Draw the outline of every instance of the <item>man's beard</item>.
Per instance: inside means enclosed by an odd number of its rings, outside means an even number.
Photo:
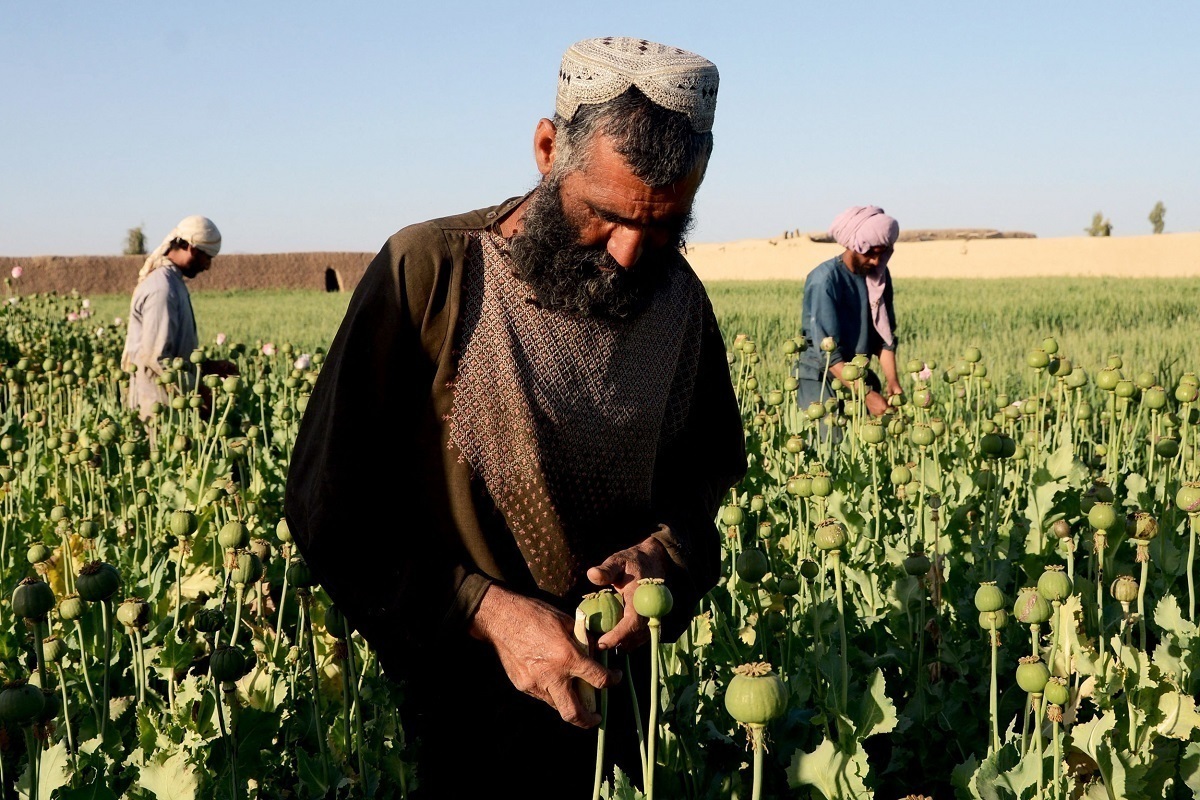
[[[687,223],[683,226],[675,241],[664,247],[645,250],[632,268],[623,268],[607,251],[605,245],[585,246],[579,245],[580,229],[565,215],[558,181],[544,180],[532,196],[522,219],[522,231],[512,239],[510,250],[516,267],[515,275],[530,285],[540,307],[588,316],[602,316],[624,319],[642,310],[668,275],[672,252],[683,246]]]

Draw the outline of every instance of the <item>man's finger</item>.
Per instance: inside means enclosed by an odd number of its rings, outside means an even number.
[[[623,676],[621,670],[606,668],[599,662],[591,658],[581,657],[570,670],[570,675],[583,680],[597,689],[611,688],[619,684]]]
[[[609,557],[597,567],[590,568],[587,573],[588,578],[593,584],[600,585],[616,584],[624,577],[628,577],[626,566],[626,559],[622,552]]]
[[[571,685],[570,681],[552,684],[549,688],[550,702],[560,714],[564,721],[582,728],[592,728],[599,724],[602,718],[599,713],[587,709]]]
[[[597,641],[597,647],[602,650],[607,650],[622,647],[627,649],[635,647],[640,644],[648,638],[648,629],[645,623],[629,605],[625,617],[616,626]]]

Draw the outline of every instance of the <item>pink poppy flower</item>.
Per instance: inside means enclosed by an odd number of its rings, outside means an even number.
[[[11,273],[11,277],[14,279],[18,279],[22,277],[24,271],[22,266],[18,265],[12,268]]]
[[[222,332],[217,334],[216,339],[216,343],[218,346],[222,346],[227,342],[227,337],[225,333]]]
[[[271,356],[275,355],[276,349],[274,343],[268,342],[262,346],[262,353],[267,356]]]

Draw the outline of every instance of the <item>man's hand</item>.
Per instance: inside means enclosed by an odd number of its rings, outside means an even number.
[[[873,416],[882,416],[889,411],[888,401],[879,393],[871,390],[864,399],[867,409]]]
[[[601,565],[588,569],[587,577],[594,584],[601,586],[611,586],[621,593],[624,601],[624,614],[620,623],[597,641],[600,650],[621,648],[631,649],[649,640],[649,630],[645,621],[634,610],[632,597],[641,578],[665,578],[670,558],[663,544],[654,537],[649,537],[638,544],[609,556]]]
[[[889,397],[903,394],[903,389],[897,381],[889,379],[887,387],[887,394]]]
[[[587,709],[574,688],[573,679],[578,678],[597,688],[610,688],[621,681],[620,670],[609,670],[580,652],[572,634],[573,620],[548,604],[510,591],[494,583],[488,588],[472,621],[470,632],[473,637],[491,643],[507,675],[517,689],[548,704],[557,710],[565,721],[583,728],[595,727],[601,720],[600,715]]]

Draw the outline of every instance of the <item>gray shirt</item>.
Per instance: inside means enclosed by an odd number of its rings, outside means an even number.
[[[123,362],[137,368],[131,379],[128,406],[138,409],[143,418],[147,417],[154,402],[167,402],[166,392],[155,381],[162,371],[162,362],[177,357],[188,357],[198,346],[197,330],[188,290],[177,266],[164,258],[164,263],[149,273],[135,288],[131,302]]]

